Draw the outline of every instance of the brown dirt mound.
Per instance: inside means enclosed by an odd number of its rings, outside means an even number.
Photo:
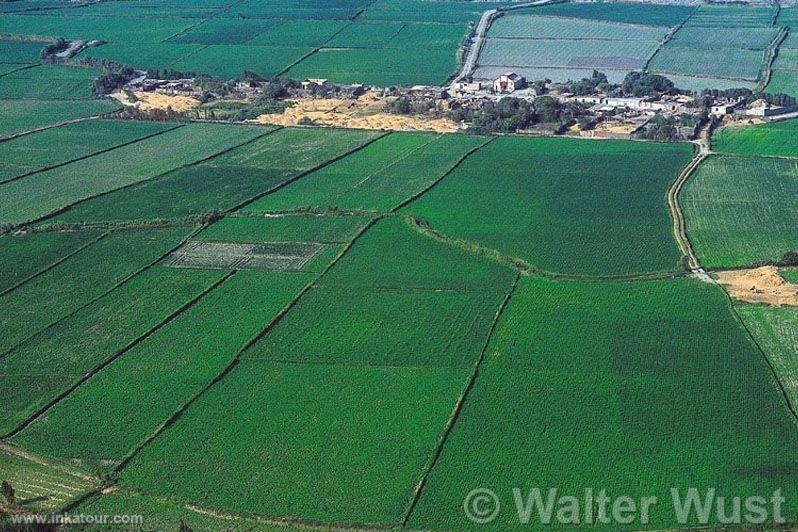
[[[773,266],[765,266],[758,268],[745,270],[721,272],[717,273],[719,283],[724,286],[730,296],[737,300],[754,303],[763,303],[775,306],[798,306],[798,285],[787,282],[779,273],[777,268]]]

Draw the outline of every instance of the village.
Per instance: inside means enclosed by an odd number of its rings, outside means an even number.
[[[798,116],[798,107],[790,97],[755,94],[746,89],[709,91],[699,94],[679,90],[674,87],[631,91],[620,85],[608,83],[601,73],[593,73],[596,78],[575,82],[555,83],[548,80],[529,81],[511,70],[492,80],[461,80],[444,87],[422,85],[383,88],[359,84],[337,84],[325,79],[273,80],[252,79],[224,81],[199,78],[159,79],[137,70],[136,76],[125,84],[120,93],[128,96],[119,100],[142,111],[179,113],[193,119],[232,121],[254,121],[284,125],[322,125],[376,129],[492,132],[476,123],[474,118],[507,106],[518,112],[538,111],[542,104],[559,108],[556,118],[547,118],[539,112],[537,120],[515,121],[511,132],[533,134],[557,134],[596,138],[675,140],[693,139],[704,124],[755,123]]]

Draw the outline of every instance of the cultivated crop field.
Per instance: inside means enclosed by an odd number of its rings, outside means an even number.
[[[798,249],[798,235],[791,220],[798,211],[798,161],[772,158],[729,156],[713,156],[701,165],[685,186],[681,199],[685,214],[688,234],[699,258],[706,267],[727,268],[745,266],[765,261],[780,260],[786,252]]]
[[[559,136],[373,130],[226,122],[218,116],[176,120],[172,112],[139,113],[93,95],[92,82],[112,61],[143,69],[171,69],[233,78],[282,75],[381,85],[445,84],[458,69],[463,39],[486,9],[509,8],[491,24],[475,72],[489,77],[511,68],[534,79],[582,78],[598,67],[618,82],[631,70],[671,71],[681,87],[762,87],[775,54],[771,86],[792,83],[795,43],[788,37],[776,54],[773,46],[798,24],[798,9],[766,6],[679,6],[616,2],[560,3],[519,8],[517,2],[442,0],[113,0],[103,1],[0,0],[0,527],[17,530],[14,518],[42,514],[140,516],[142,521],[119,527],[87,524],[85,531],[195,530],[536,530],[544,528],[534,510],[528,523],[519,522],[512,488],[556,488],[559,494],[581,498],[586,489],[660,500],[644,522],[608,522],[589,527],[604,531],[729,527],[719,512],[679,519],[670,504],[672,488],[716,489],[720,497],[784,495],[783,524],[770,512],[761,528],[794,529],[798,521],[798,306],[744,303],[718,282],[733,269],[791,259],[798,250],[798,150],[795,121],[719,124],[708,143],[580,139],[574,128]],[[41,47],[57,38],[101,39],[62,66],[40,59]],[[467,514],[466,496],[475,488],[494,491],[501,511],[482,525]],[[798,269],[777,265],[786,282],[798,282]],[[553,530],[575,526],[560,514]],[[747,293],[764,294],[754,275]],[[592,503],[580,515],[599,517]],[[227,90],[205,79],[202,87]]]

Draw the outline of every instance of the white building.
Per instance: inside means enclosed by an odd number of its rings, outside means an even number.
[[[526,79],[514,72],[508,72],[501,75],[493,81],[493,90],[498,93],[510,93],[523,88],[526,86]]]

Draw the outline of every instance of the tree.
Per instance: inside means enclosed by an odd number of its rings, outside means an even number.
[[[4,480],[1,484],[0,489],[6,501],[7,506],[9,507],[13,506],[16,500],[15,495],[15,491],[9,482]]]
[[[392,114],[406,115],[411,113],[411,107],[409,99],[405,97],[399,97],[389,105],[388,111]]]
[[[653,96],[657,97],[663,94],[667,94],[675,92],[675,87],[672,81],[663,76],[635,71],[627,73],[621,85],[621,89],[624,94],[637,97]]]

